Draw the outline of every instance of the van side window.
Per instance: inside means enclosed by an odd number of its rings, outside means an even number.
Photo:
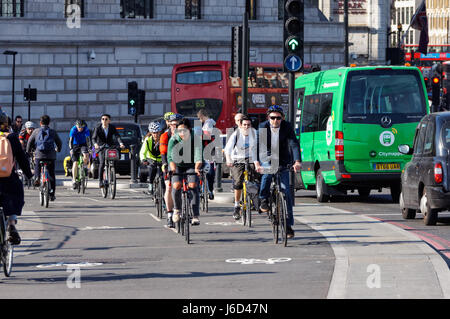
[[[318,131],[326,131],[328,119],[331,114],[332,102],[333,93],[327,93],[325,94],[321,94],[321,97],[319,111],[319,116]]]
[[[319,105],[320,99],[318,95],[309,95],[311,96],[306,96],[302,113],[302,127],[301,131],[306,133],[307,132],[313,132],[317,130],[318,118],[317,110]]]
[[[428,125],[424,142],[423,154],[426,156],[433,156],[434,150],[435,132],[434,123],[432,122],[431,121]]]
[[[428,122],[423,122],[421,123],[420,124],[420,130],[418,134],[418,137],[415,142],[414,149],[414,155],[421,155],[423,151],[423,147],[426,131]]]

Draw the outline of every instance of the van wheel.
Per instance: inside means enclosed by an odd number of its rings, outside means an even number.
[[[316,176],[316,193],[317,201],[322,203],[324,202],[328,202],[330,198],[330,196],[329,195],[325,193],[326,185],[323,178],[321,170],[318,170]]]
[[[400,208],[402,213],[402,217],[405,219],[414,219],[416,215],[416,210],[414,209],[410,209],[405,207],[403,195],[402,191],[400,194],[399,201]]]
[[[436,225],[437,222],[438,212],[436,209],[431,209],[430,203],[429,203],[426,191],[426,187],[420,200],[420,210],[421,212],[424,216],[424,221],[425,225]]]
[[[358,193],[361,198],[365,198],[369,197],[371,190],[372,189],[366,188],[358,188]]]
[[[400,194],[401,192],[400,183],[395,183],[397,184],[392,184],[390,187],[390,191],[392,199],[392,200],[394,203],[398,203],[399,201]]]

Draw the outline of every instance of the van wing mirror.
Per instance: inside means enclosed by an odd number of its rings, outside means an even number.
[[[401,145],[399,145],[398,148],[399,152],[406,155],[412,155],[413,151],[413,148],[410,148],[409,145],[403,144]]]

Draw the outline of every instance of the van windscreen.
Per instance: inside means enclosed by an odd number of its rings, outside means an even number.
[[[388,115],[394,123],[418,122],[426,113],[426,105],[423,86],[417,70],[399,69],[376,69],[374,70],[361,70],[349,71],[347,79],[344,106],[344,122],[349,123],[379,123],[381,117]]]

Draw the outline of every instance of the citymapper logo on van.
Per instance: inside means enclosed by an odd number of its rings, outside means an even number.
[[[395,140],[395,137],[393,133],[389,131],[385,131],[380,134],[379,139],[380,142],[383,146],[388,147],[394,144]]]

